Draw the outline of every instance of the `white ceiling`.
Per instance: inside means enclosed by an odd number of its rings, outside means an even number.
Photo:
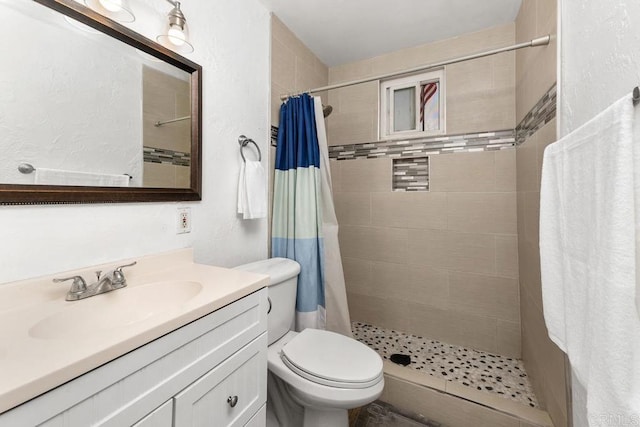
[[[522,0],[261,0],[269,10],[273,12],[329,67],[372,57],[397,50],[480,30],[514,21]]]

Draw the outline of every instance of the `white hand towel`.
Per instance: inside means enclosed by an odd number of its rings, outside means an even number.
[[[587,391],[587,408],[590,426],[609,425],[612,415],[630,419],[640,419],[640,321],[635,309],[636,284],[635,193],[634,169],[640,168],[640,163],[634,161],[634,148],[640,141],[634,141],[632,130],[634,110],[630,96],[626,96],[583,126],[545,149],[542,174],[540,212],[540,248],[544,315],[550,338],[567,354],[577,378]]]
[[[82,172],[42,168],[37,168],[35,174],[35,184],[46,185],[88,186],[113,187],[128,187],[130,180],[129,175],[119,174],[121,175]]]
[[[265,218],[267,214],[266,175],[260,161],[248,161],[242,163],[240,172],[238,188],[238,213],[243,215],[243,219],[254,219]]]

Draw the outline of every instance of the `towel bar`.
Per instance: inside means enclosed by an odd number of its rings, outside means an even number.
[[[28,163],[22,163],[18,165],[18,171],[23,174],[29,174],[33,173],[36,169],[34,166]],[[130,180],[134,177],[128,174],[122,174],[128,176]]]
[[[246,159],[243,153],[243,151],[244,147],[251,143],[254,145],[258,153],[258,161],[261,161],[261,152],[259,146],[252,139],[248,138],[244,135],[240,135],[238,139],[238,142],[240,146],[240,153],[244,162],[246,163]]]

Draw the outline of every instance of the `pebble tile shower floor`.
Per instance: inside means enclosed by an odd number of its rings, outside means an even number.
[[[522,361],[446,343],[358,322],[352,322],[352,330],[355,338],[377,351],[385,360],[389,360],[391,355],[395,353],[407,354],[412,358],[408,368],[417,370],[448,381],[455,381],[478,390],[497,394],[501,396],[535,408],[538,404],[524,368]]]

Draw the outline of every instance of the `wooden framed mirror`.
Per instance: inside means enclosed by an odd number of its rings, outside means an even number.
[[[0,204],[102,203],[180,201],[201,200],[202,67],[172,51],[72,0],[35,0],[0,3],[3,17],[9,24],[0,29],[0,36],[9,41],[0,51],[4,64],[0,70],[0,144],[3,154],[0,160]]]

